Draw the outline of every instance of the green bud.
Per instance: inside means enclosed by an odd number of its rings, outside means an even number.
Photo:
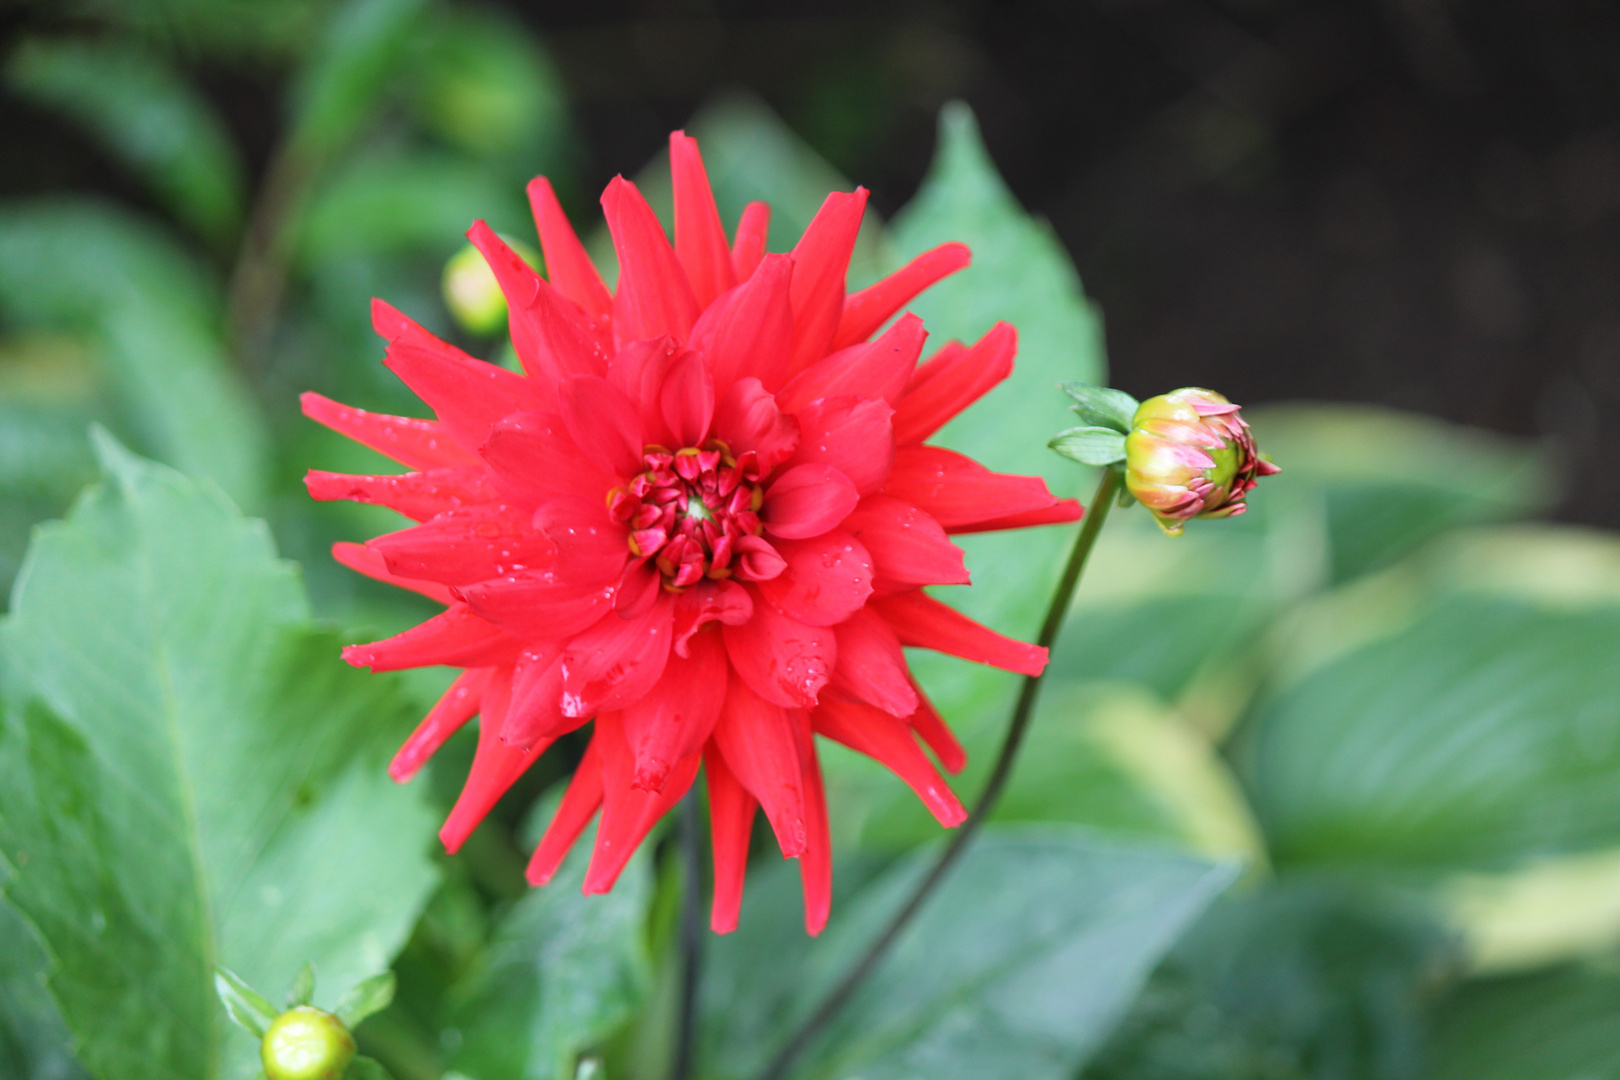
[[[266,1032],[261,1045],[261,1056],[267,1080],[338,1080],[356,1053],[356,1045],[352,1035],[336,1016],[307,1005],[294,1008],[278,1016]]]
[[[469,333],[479,336],[490,336],[502,330],[507,314],[507,304],[495,276],[476,248],[469,243],[447,261],[443,274],[442,287],[445,303],[458,324]],[[532,267],[539,268],[541,258],[530,246],[503,236],[503,240]]]

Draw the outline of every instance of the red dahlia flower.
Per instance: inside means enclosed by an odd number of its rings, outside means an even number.
[[[535,272],[480,221],[470,232],[509,301],[510,334],[525,375],[470,357],[376,300],[373,325],[389,343],[385,363],[434,410],[436,422],[373,414],[306,393],[306,415],[417,470],[393,477],[309,473],[312,496],[385,504],[419,524],[333,553],[345,565],[445,603],[445,612],[393,638],[344,650],[348,662],[380,671],[441,664],[465,669],[394,758],[391,775],[404,781],[475,712],[482,716],[475,762],[440,838],[453,853],[516,779],[558,738],[595,720],[589,746],[527,870],[530,882],[545,884],[596,811],[602,814],[584,891],[607,892],[650,827],[688,791],[703,765],[711,813],[715,876],[712,926],[723,933],[736,926],[752,819],[762,807],[784,855],[800,858],[808,931],[818,933],[828,914],[831,866],[826,807],[814,736],[830,738],[881,761],[910,785],[945,827],[966,815],[917,740],[953,773],[965,763],[962,748],[911,678],[901,646],[925,647],[1030,675],[1044,669],[1046,650],[997,635],[923,593],[923,585],[969,583],[961,552],[947,535],[1075,520],[1076,502],[1054,498],[1041,479],[1000,474],[924,440],[1010,373],[1017,336],[1003,323],[970,348],[952,341],[918,367],[926,333],[910,313],[873,335],[922,289],[968,264],[967,248],[946,243],[869,288],[846,296],[844,283],[867,192],[831,193],[790,254],[765,254],[769,207],[750,204],[728,245],[694,139],[671,135],[675,244],[632,183],[616,177],[601,198],[620,268],[617,290],[607,290],[543,177],[528,187],[550,280]]]

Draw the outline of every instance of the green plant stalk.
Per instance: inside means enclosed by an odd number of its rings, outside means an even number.
[[[759,1074],[761,1080],[781,1080],[818,1033],[839,1013],[882,959],[953,866],[996,805],[1008,781],[1030,721],[1044,674],[1040,676],[1025,676],[1000,750],[991,774],[972,811],[922,881],[861,956]],[[1116,467],[1107,467],[1096,491],[1047,610],[1036,644],[1049,649],[1056,639],[1091,551],[1120,489],[1122,474]]]
[[[674,1056],[669,1080],[690,1080],[693,1070],[704,933],[702,912],[703,894],[703,872],[702,819],[698,793],[696,787],[683,798],[680,810],[678,843],[682,865],[682,896],[679,928],[680,983]]]

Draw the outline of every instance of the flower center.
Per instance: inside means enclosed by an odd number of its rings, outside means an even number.
[[[634,557],[654,559],[666,589],[677,592],[705,578],[721,579],[731,576],[733,559],[739,555],[739,540],[762,532],[758,514],[763,498],[757,459],[751,451],[736,459],[725,444],[713,439],[700,448],[688,447],[672,452],[658,445],[644,448],[644,469],[623,488],[614,488],[606,497],[611,518],[631,530],[627,543]]]

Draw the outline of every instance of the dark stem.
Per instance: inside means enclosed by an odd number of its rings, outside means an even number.
[[[780,1080],[813,1039],[839,1012],[888,951],[958,859],[996,805],[1010,776],[1038,696],[1042,675],[1024,678],[1003,742],[991,774],[972,811],[925,876],[891,920],[818,1007],[804,1020],[760,1075],[760,1080]],[[1111,466],[1105,470],[1047,610],[1036,644],[1049,649],[1058,635],[1089,554],[1119,490],[1121,474]]]
[[[291,240],[288,225],[296,218],[315,173],[315,163],[308,154],[299,152],[290,145],[283,145],[274,157],[250,214],[227,294],[227,327],[233,352],[243,373],[251,378],[261,373],[285,287]]]
[[[702,824],[697,792],[695,788],[682,800],[679,827],[680,852],[682,861],[682,896],[679,931],[681,978],[674,1062],[671,1071],[671,1080],[690,1080],[693,1070],[704,932],[703,921],[703,871]]]

